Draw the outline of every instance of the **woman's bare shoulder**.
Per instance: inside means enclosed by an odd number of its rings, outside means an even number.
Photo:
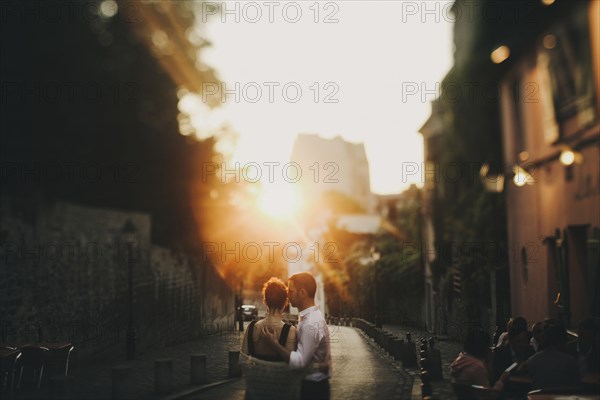
[[[291,325],[288,335],[288,337],[295,338],[297,335],[297,328],[293,325]]]
[[[290,351],[292,351],[296,350],[297,344],[297,330],[295,326],[291,325],[287,338],[286,345],[285,347]]]
[[[255,328],[258,332],[262,332],[265,328],[270,329],[275,329],[275,332],[280,332],[284,324],[281,320],[278,321],[270,319],[269,320],[265,319],[260,319],[262,320],[258,320],[255,324]]]

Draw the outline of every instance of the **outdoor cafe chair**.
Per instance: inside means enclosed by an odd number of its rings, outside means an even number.
[[[555,397],[568,399],[575,398],[579,398],[583,400],[586,400],[590,398],[600,399],[600,394],[597,389],[588,387],[574,386],[576,387],[563,387],[539,389],[528,392],[528,399],[551,399]]]
[[[49,349],[45,356],[44,377],[42,384],[44,384],[49,381],[49,379],[55,376],[68,376],[70,367],[72,354],[75,347],[73,344],[69,343],[48,343],[41,345]]]
[[[453,382],[452,387],[457,400],[463,400],[498,399],[500,395],[498,391],[483,387],[484,386],[475,385],[459,382]]]
[[[0,347],[0,393],[7,394],[9,399],[14,397],[14,379],[17,362],[21,356],[21,352],[15,347],[3,346],[5,347]]]
[[[49,349],[45,347],[28,345],[20,348],[21,352],[21,356],[18,364],[19,374],[19,378],[17,386],[17,390],[21,388],[23,377],[25,373],[26,379],[31,377],[33,385],[38,388],[40,387],[45,365],[46,357]]]

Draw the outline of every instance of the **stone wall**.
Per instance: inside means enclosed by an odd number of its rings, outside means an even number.
[[[71,341],[77,346],[80,358],[125,352],[125,335],[129,317],[129,297],[128,282],[130,266],[132,273],[132,300],[133,320],[137,333],[137,348],[141,351],[149,347],[187,340],[234,327],[234,294],[211,265],[196,257],[152,244],[151,237],[152,220],[148,214],[86,207],[68,203],[40,204],[34,209],[25,209],[14,198],[2,197],[0,203],[0,344],[19,344],[42,341]]]

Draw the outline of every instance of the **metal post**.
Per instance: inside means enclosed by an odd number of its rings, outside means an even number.
[[[378,260],[376,260],[374,265],[375,273],[375,294],[376,292],[375,299],[376,301],[375,308],[376,306],[375,324],[377,328],[382,328],[382,322],[380,306],[379,280],[378,273],[377,275],[378,269]]]
[[[240,292],[238,296],[238,304],[236,312],[238,321],[238,326],[239,332],[243,332],[244,328],[244,317],[242,308],[243,302],[243,279],[240,284]]]
[[[374,280],[374,288],[375,312],[374,321],[376,328],[381,328],[382,326],[380,317],[379,312],[380,314],[379,306],[378,279],[377,272],[378,266],[378,262],[380,258],[380,254],[374,245],[371,249],[371,255],[373,260]]]
[[[125,223],[125,224],[122,230],[127,239],[127,253],[128,275],[128,321],[126,331],[126,354],[127,360],[135,360],[136,356],[136,334],[134,321],[133,298],[133,265],[135,261],[133,255],[133,246],[135,239],[135,235],[137,231],[135,226],[129,218]]]
[[[133,297],[133,270],[132,247],[132,243],[128,243],[128,304],[129,308],[128,317],[128,321],[126,333],[126,346],[127,360],[135,360],[136,356],[136,333],[134,324]]]

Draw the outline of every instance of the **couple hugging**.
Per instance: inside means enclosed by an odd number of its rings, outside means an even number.
[[[329,379],[331,374],[331,357],[328,327],[322,313],[315,304],[316,280],[309,272],[300,272],[289,277],[287,287],[280,279],[272,278],[263,285],[263,300],[268,309],[266,317],[259,321],[253,321],[245,331],[242,341],[242,356],[246,359],[246,363],[242,362],[247,386],[246,392],[247,398],[284,398],[317,399],[330,399]],[[288,303],[299,309],[297,328],[283,322],[283,315]],[[278,388],[282,389],[284,393],[276,393]]]

